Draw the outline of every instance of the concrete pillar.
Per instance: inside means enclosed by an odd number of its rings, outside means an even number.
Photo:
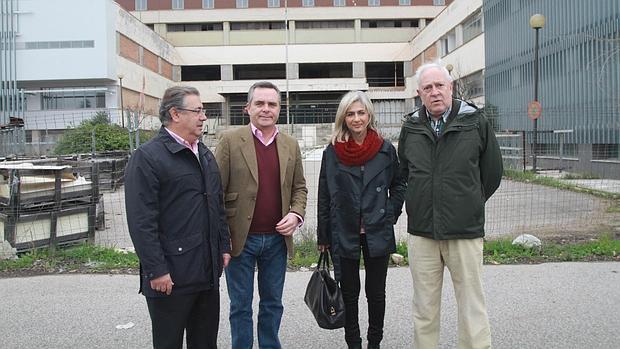
[[[361,19],[355,19],[354,23],[355,37],[355,42],[361,42],[362,39],[361,34],[361,29],[362,31],[361,24]]]
[[[221,65],[221,80],[224,81],[232,81],[233,79],[233,68],[232,64],[223,64],[225,65]]]
[[[223,39],[224,45],[229,45],[230,43],[230,22],[223,22]]]
[[[299,79],[299,64],[297,63],[288,63],[288,79]]]
[[[364,78],[366,77],[365,70],[365,63],[363,62],[353,62],[353,78]]]

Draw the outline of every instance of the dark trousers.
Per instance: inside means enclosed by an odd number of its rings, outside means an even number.
[[[219,289],[215,289],[184,295],[175,295],[164,297],[146,297],[147,304],[152,324],[153,345],[154,349],[180,349],[183,345],[183,335],[186,330],[187,349],[209,348],[217,348],[217,338],[219,327],[220,304]]]
[[[360,239],[365,268],[365,291],[368,304],[368,312],[369,322],[367,338],[368,343],[379,344],[383,337],[383,330],[385,311],[385,296],[386,280],[389,255],[371,258],[369,256],[368,247],[365,234],[362,234]],[[359,259],[349,259],[340,257],[341,269],[341,275],[340,286],[342,291],[346,317],[345,326],[345,339],[348,344],[354,346],[360,344],[360,333],[358,311],[358,305],[360,289]]]

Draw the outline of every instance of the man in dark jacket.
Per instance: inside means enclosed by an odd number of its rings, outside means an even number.
[[[172,87],[166,90],[160,106],[160,119],[163,126],[156,137],[136,150],[127,164],[125,182],[125,199],[129,231],[140,261],[141,292],[145,295],[152,323],[153,348],[182,348],[183,334],[187,330],[187,346],[191,348],[217,348],[217,337],[219,326],[219,279],[230,258],[230,239],[223,202],[223,193],[218,166],[213,155],[199,140],[206,117],[197,89],[190,87]]]
[[[414,348],[438,348],[441,295],[444,266],[448,266],[454,286],[458,308],[458,348],[491,348],[490,330],[481,279],[485,212],[485,203],[499,186],[503,170],[501,153],[492,128],[482,111],[467,103],[452,98],[452,80],[447,70],[437,63],[422,65],[417,71],[418,93],[423,103],[421,108],[408,116],[403,125],[399,141],[399,154],[403,179],[408,177],[408,186],[406,194],[406,208],[408,215],[408,231],[411,235],[408,244],[410,267],[413,279],[414,321]]]

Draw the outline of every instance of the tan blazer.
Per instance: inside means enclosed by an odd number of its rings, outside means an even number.
[[[258,168],[254,142],[250,126],[246,126],[227,131],[222,136],[216,150],[215,155],[220,171],[224,191],[226,212],[232,243],[232,256],[238,256],[243,249],[248,233],[254,212],[258,187]],[[307,198],[307,190],[304,175],[300,149],[297,141],[290,136],[280,132],[275,140],[278,152],[280,169],[282,212],[283,217],[292,210],[304,218]],[[293,257],[293,243],[292,236],[285,238],[289,258]]]

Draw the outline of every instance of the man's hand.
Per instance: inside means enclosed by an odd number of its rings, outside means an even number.
[[[318,245],[318,249],[320,252],[324,252],[329,250],[329,245],[318,244],[320,245]]]
[[[225,269],[228,265],[231,258],[231,255],[229,253],[225,253],[222,255],[223,259],[223,266]]]
[[[166,293],[166,295],[170,295],[172,291],[172,288],[174,284],[171,278],[169,273],[154,279],[150,281],[150,285],[152,289],[158,292]]]
[[[300,221],[296,215],[292,213],[289,213],[284,217],[277,223],[275,228],[277,232],[284,236],[291,236],[299,225]]]

